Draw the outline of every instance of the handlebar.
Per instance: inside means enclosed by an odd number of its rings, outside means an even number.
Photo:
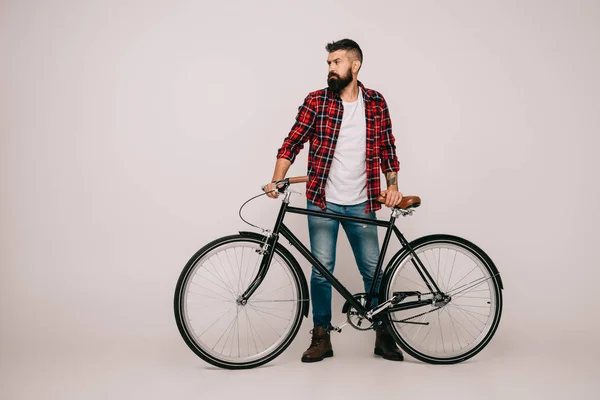
[[[279,193],[284,193],[288,186],[292,184],[303,183],[308,183],[308,176],[296,176],[292,177],[285,178],[281,180],[273,182]],[[416,196],[404,196],[399,204],[395,208],[405,209],[410,208],[415,208],[420,206],[421,201],[420,197]],[[382,204],[385,204],[385,196],[379,195],[375,200]],[[263,192],[266,186],[263,186],[262,188]]]

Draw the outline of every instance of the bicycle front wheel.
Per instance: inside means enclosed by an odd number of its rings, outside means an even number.
[[[246,304],[240,304],[236,301],[257,275],[263,256],[260,251],[264,238],[259,235],[251,236],[233,235],[215,240],[198,251],[189,261],[181,273],[175,292],[174,309],[178,328],[185,342],[200,358],[215,366],[231,369],[253,368],[271,361],[287,348],[299,330],[308,303],[308,295],[303,273],[293,256],[282,246],[276,244],[271,264],[264,280]]]
[[[465,361],[480,352],[490,341],[497,329],[502,311],[502,283],[498,272],[490,258],[479,248],[467,240],[452,235],[432,235],[418,239],[411,243],[416,258],[405,248],[391,261],[382,284],[382,301],[392,298],[399,292],[412,293],[417,292],[421,293],[421,300],[431,300],[435,298],[431,288],[425,282],[420,272],[415,266],[418,258],[443,294],[450,296],[450,302],[434,302],[430,305],[390,312],[386,317],[386,322],[390,331],[395,337],[399,345],[406,350],[408,354],[422,361],[435,364],[450,364]],[[405,301],[417,300],[413,295]]]

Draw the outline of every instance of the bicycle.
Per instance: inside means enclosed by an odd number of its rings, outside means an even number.
[[[405,196],[401,203],[392,209],[389,221],[339,215],[290,206],[291,184],[307,182],[308,177],[287,178],[276,182],[276,187],[283,199],[274,227],[261,234],[249,231],[219,238],[198,250],[185,266],[177,282],[174,299],[174,312],[179,331],[188,347],[203,360],[215,366],[230,369],[253,368],[270,362],[282,353],[292,342],[309,310],[309,291],[305,277],[296,259],[279,241],[282,236],[312,265],[319,271],[346,300],[342,310],[347,320],[333,330],[340,332],[343,326],[349,325],[358,330],[370,330],[382,325],[386,327],[403,350],[420,361],[435,364],[450,364],[462,362],[476,355],[489,343],[497,329],[501,317],[503,284],[498,270],[488,255],[474,244],[460,237],[442,234],[424,236],[409,243],[395,225],[396,218],[412,215],[421,202],[418,196]],[[376,278],[368,293],[351,293],[320,263],[283,222],[288,213],[358,222],[387,228],[374,277],[382,273],[379,293],[375,293]],[[403,247],[391,258],[384,271],[381,267],[393,232]],[[376,295],[378,300],[377,306],[372,304]]]

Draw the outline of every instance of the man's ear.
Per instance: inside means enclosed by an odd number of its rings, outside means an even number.
[[[361,62],[357,59],[352,62],[352,69],[353,73],[357,74],[360,68],[361,64]]]

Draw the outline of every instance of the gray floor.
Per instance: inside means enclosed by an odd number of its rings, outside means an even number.
[[[372,334],[347,330],[333,337],[335,356],[320,363],[302,364],[298,357],[310,339],[304,328],[295,341],[281,357],[266,366],[252,370],[230,371],[213,368],[194,356],[179,340],[168,340],[161,345],[140,340],[129,345],[99,347],[90,342],[72,347],[65,343],[36,348],[35,344],[26,351],[17,347],[7,348],[0,358],[0,398],[4,400],[31,399],[109,399],[223,398],[227,399],[236,397],[301,399],[317,397],[363,399],[372,394],[427,399],[439,396],[450,399],[566,399],[600,399],[599,341],[595,338],[574,337],[571,341],[558,340],[516,341],[497,336],[485,350],[469,362],[451,366],[436,366],[424,364],[408,358],[403,364],[390,362],[371,355]]]

